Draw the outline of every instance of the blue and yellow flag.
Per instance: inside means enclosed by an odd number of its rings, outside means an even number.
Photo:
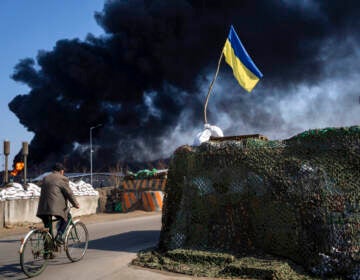
[[[242,87],[250,93],[263,75],[256,66],[248,54],[241,42],[239,38],[232,25],[231,25],[229,34],[224,47],[223,52],[224,53],[226,62],[232,67],[234,76]]]

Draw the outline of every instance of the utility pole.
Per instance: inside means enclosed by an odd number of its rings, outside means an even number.
[[[92,155],[93,151],[92,146],[92,130],[98,127],[102,126],[102,124],[98,124],[98,125],[90,127],[90,175],[91,179],[90,182],[92,187],[93,183],[93,168]]]
[[[10,153],[10,141],[4,141],[4,147],[3,147],[5,158],[5,162],[4,179],[4,184],[7,184],[8,182],[8,157]]]

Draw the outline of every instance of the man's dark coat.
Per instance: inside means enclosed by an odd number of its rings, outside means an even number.
[[[67,206],[67,201],[69,200],[73,206],[79,205],[72,191],[69,186],[69,179],[57,172],[53,172],[44,178],[41,184],[41,191],[39,203],[37,213],[37,217],[41,218],[41,216],[50,215],[62,217],[66,222],[68,213]]]

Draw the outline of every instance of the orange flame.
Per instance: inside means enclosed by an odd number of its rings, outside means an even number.
[[[25,166],[24,162],[17,162],[15,165],[15,169],[10,173],[12,176],[16,176],[18,173],[24,169],[24,164]]]

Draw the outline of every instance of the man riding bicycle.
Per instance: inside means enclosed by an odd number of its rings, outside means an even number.
[[[67,224],[69,209],[67,205],[68,200],[75,208],[79,209],[79,204],[70,188],[68,178],[64,176],[64,167],[61,163],[57,163],[52,167],[52,172],[43,179],[40,186],[41,190],[40,198],[37,212],[37,216],[43,221],[45,227],[49,228],[51,224],[52,216],[54,216],[59,219],[58,228],[57,234],[55,240],[62,245],[63,241],[62,236],[66,228]]]

